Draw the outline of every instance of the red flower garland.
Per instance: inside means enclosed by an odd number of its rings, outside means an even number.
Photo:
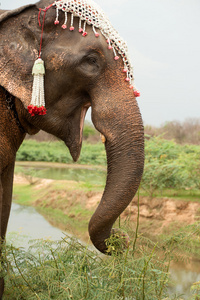
[[[28,108],[28,112],[32,115],[30,116],[41,115],[45,115],[46,113],[46,108],[44,106],[38,107],[33,105],[29,105]]]

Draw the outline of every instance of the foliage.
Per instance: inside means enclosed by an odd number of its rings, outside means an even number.
[[[157,137],[145,142],[145,167],[141,187],[146,190],[150,197],[153,197],[156,191],[161,191],[164,189],[200,189],[200,147],[192,145],[179,145],[172,141],[168,141],[160,138],[161,137]]]
[[[200,299],[200,281],[195,283],[194,283],[191,288],[192,292],[193,292],[194,298],[196,300]]]
[[[165,140],[159,137],[156,137],[145,141],[145,167],[141,187],[147,192],[150,197],[154,196],[156,191],[161,191],[165,189],[183,189],[190,190],[188,189],[199,190],[200,188],[200,147],[193,145],[179,145],[172,141]],[[41,142],[39,143],[32,140],[25,140],[17,154],[17,160],[22,161],[42,161],[53,162],[72,163],[72,159],[66,146],[61,142],[53,142],[49,143]],[[79,160],[79,164],[106,165],[106,156],[104,147],[102,143],[90,144],[84,141],[82,152]]]
[[[155,242],[145,237],[138,231],[139,221],[139,216],[135,231],[131,228],[126,229],[132,241],[127,250],[121,251],[124,247],[124,239],[120,240],[120,234],[116,234],[106,241],[110,256],[106,257],[88,249],[74,239],[65,238],[62,242],[38,241],[33,244],[28,251],[7,246],[3,251],[4,259],[4,270],[6,274],[6,299],[82,299],[138,299],[181,299],[181,296],[167,296],[167,288],[170,283],[169,274],[169,268],[172,260],[186,260],[191,255],[199,257],[199,243],[200,227],[198,223],[193,225],[186,226],[175,233],[161,236]],[[145,170],[141,187],[152,197],[158,190],[175,188],[184,189],[200,189],[200,147],[190,145],[179,145],[172,141],[168,141],[157,137],[146,141],[145,150],[146,159]],[[28,140],[24,143],[18,153],[18,160],[53,161],[71,163],[71,158],[65,146],[61,142],[43,143]],[[106,165],[104,146],[100,144],[91,145],[84,142],[80,163],[85,164],[95,164]],[[193,300],[199,299],[200,295],[199,281],[192,286]]]
[[[88,138],[97,134],[98,134],[99,137],[99,135],[95,129],[90,122],[85,122],[83,130],[83,137],[84,139],[88,139]]]
[[[124,299],[128,296],[134,299],[160,299],[160,296],[166,294],[163,284],[163,279],[166,275],[163,269],[165,269],[164,265],[159,263],[153,265],[152,254],[138,258],[134,258],[127,250],[122,256],[103,257],[83,246],[73,239],[66,239],[62,242],[54,243],[46,241],[37,242],[31,246],[28,252],[11,247],[7,247],[5,252],[6,260],[6,269],[8,273],[6,277],[6,292],[5,297],[15,299],[100,299]],[[146,296],[141,297],[142,294]]]
[[[165,123],[165,124],[158,127],[149,126],[149,125],[145,126],[145,131],[146,135],[151,136],[158,136],[162,135],[164,139],[170,140],[174,140],[177,142],[175,143],[183,144],[187,144],[185,143],[200,145],[200,119],[198,118],[190,118],[188,119],[187,119],[183,122],[177,121],[173,121]]]
[[[19,161],[39,161],[44,162],[42,161],[51,162],[66,163],[70,164],[73,163],[71,156],[68,149],[63,142],[58,141],[54,142],[39,142],[32,140],[25,140],[17,153],[16,159]],[[83,146],[82,153],[80,157],[79,162],[81,164],[106,165],[106,159],[105,154],[104,147],[102,143],[98,143],[91,145],[84,141]]]
[[[119,249],[120,243],[117,235],[111,237],[110,246],[112,243],[112,255],[108,256],[103,256],[81,244],[76,239],[66,236],[62,241],[56,242],[52,242],[48,240],[43,240],[33,241],[28,250],[18,249],[7,245],[3,250],[3,270],[6,282],[5,299],[24,299],[28,300],[35,299],[99,299],[132,299],[141,300],[164,299],[181,299],[181,296],[171,296],[167,298],[168,294],[167,288],[170,283],[169,272],[169,268],[172,260],[187,259],[179,253],[182,248],[188,248],[198,242],[200,231],[198,223],[187,227],[166,239],[161,239],[159,243],[155,243],[141,235],[136,236],[136,243],[132,244],[124,251],[114,251],[115,246]],[[199,282],[192,286],[192,291],[194,295],[191,299],[198,299],[196,296],[199,295]],[[199,256],[199,247],[196,248]],[[133,230],[132,235],[136,234]]]
[[[104,256],[82,244],[78,240],[66,236],[62,241],[54,242],[47,240],[32,241],[31,245],[27,251],[9,246],[3,247],[3,256],[2,271],[6,281],[5,299],[24,299],[28,300],[35,299],[78,299],[134,299],[138,300],[165,299],[182,299],[178,296],[168,295],[168,288],[171,284],[170,282],[169,269],[172,261],[186,261],[192,255],[198,258],[200,254],[199,242],[200,228],[200,224],[196,223],[192,225],[185,226],[177,231],[167,236],[163,235],[155,242],[141,234],[138,230],[139,228],[139,193],[138,195],[138,215],[135,229],[130,224],[128,217],[122,224],[121,219],[117,222],[110,238],[106,240],[109,256]],[[191,299],[196,300],[199,294],[199,283],[195,283],[192,288],[192,292],[195,296]],[[124,232],[128,232],[130,238],[127,243],[127,234]]]

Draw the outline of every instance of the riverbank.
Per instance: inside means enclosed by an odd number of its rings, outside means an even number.
[[[90,219],[101,199],[103,190],[103,186],[93,184],[89,185],[84,182],[80,182],[65,180],[42,179],[38,178],[32,179],[33,184],[30,184],[30,180],[25,176],[15,175],[14,184],[14,201],[20,204],[33,206],[53,225],[78,237],[86,241],[89,239],[87,227]],[[184,200],[180,200],[164,197],[157,197],[150,200],[145,196],[140,196],[139,213],[140,211],[140,232],[146,237],[156,240],[162,235],[169,236],[180,228],[194,223],[200,221],[200,202]],[[128,207],[117,221],[115,227],[120,223],[126,226],[128,231],[135,231],[137,222],[138,200],[137,195]]]
[[[148,197],[142,194],[140,198],[139,210],[140,214],[140,224],[136,242],[137,215],[138,211],[138,197],[136,196],[128,207],[116,222],[115,227],[120,227],[127,232],[130,237],[131,242],[130,247],[130,256],[128,260],[131,266],[138,268],[138,262],[141,262],[141,269],[137,272],[138,282],[140,282],[140,276],[146,276],[146,273],[151,274],[146,283],[161,282],[163,282],[163,288],[159,287],[161,292],[167,287],[169,266],[178,261],[190,270],[194,272],[194,266],[199,266],[199,226],[194,224],[199,221],[200,213],[200,204],[193,194],[193,196],[190,202],[187,194],[185,199],[181,196],[181,200],[165,197],[157,197],[150,200]],[[104,185],[100,184],[90,184],[84,181],[66,180],[58,180],[37,178],[27,174],[22,175],[16,174],[14,180],[14,202],[24,205],[32,206],[48,220],[48,222],[64,231],[68,232],[84,241],[89,242],[88,229],[88,223],[100,200],[102,195]],[[84,257],[79,259],[80,261],[79,265],[85,264],[85,260],[86,250],[82,249],[84,252]],[[193,282],[192,280],[187,289],[187,295],[190,295],[189,290]],[[192,299],[186,296],[187,298],[179,297],[172,299]],[[133,248],[135,257],[131,259]],[[122,265],[121,271],[123,275],[124,266]],[[145,294],[149,294],[145,286]],[[131,282],[136,282],[130,277]],[[135,240],[137,246],[133,246]],[[74,266],[78,262],[73,262]],[[87,268],[92,268],[88,264]],[[157,291],[157,283],[156,285],[155,291]],[[110,267],[108,259],[107,263]],[[119,260],[117,264],[122,262]],[[155,293],[153,297],[155,300]]]

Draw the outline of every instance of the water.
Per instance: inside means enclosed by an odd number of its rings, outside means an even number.
[[[24,173],[28,175],[32,175],[34,177],[44,178],[48,179],[59,180],[72,180],[78,182],[82,181],[84,182],[88,182],[92,184],[104,185],[106,180],[106,170],[98,169],[94,167],[90,167],[84,168],[80,166],[80,167],[73,168],[47,167],[49,166],[43,167],[26,167],[22,165],[18,164],[15,171]]]
[[[190,268],[188,269],[187,263],[183,263],[179,262],[178,264],[174,264],[170,270],[172,280],[173,280],[174,285],[173,287],[169,289],[169,292],[174,294],[175,293],[178,295],[184,295],[180,297],[186,300],[190,298],[192,294],[191,293],[191,286],[196,282],[200,281],[200,266],[199,262],[197,263],[194,262],[190,264]]]
[[[19,205],[15,203],[12,203],[10,218],[9,220],[6,239],[8,243],[12,243],[15,247],[23,247],[27,249],[28,247],[29,240],[40,239],[60,240],[66,235],[62,231],[54,227],[48,223],[44,217],[37,212],[35,208]]]

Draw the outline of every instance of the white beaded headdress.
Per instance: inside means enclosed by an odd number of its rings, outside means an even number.
[[[83,37],[87,36],[86,28],[87,24],[92,26],[95,35],[98,39],[99,34],[95,29],[99,29],[106,40],[108,44],[108,49],[113,51],[115,61],[119,59],[119,55],[121,56],[124,64],[123,72],[126,74],[125,81],[129,82],[129,87],[133,90],[135,97],[140,96],[140,92],[136,88],[134,83],[133,70],[129,56],[127,45],[125,41],[120,37],[119,33],[115,30],[107,17],[103,11],[94,1],[90,0],[60,0],[56,1],[48,7],[40,10],[46,12],[49,8],[54,7],[56,8],[56,18],[54,22],[55,26],[59,24],[59,11],[64,12],[65,18],[62,28],[67,29],[68,14],[66,13],[71,13],[70,27],[70,31],[75,30],[73,22],[75,17],[79,17],[79,31]],[[40,106],[38,100],[41,94],[41,105],[44,109],[44,94],[41,90],[42,81],[41,76],[44,76],[44,70],[40,73],[38,72],[37,65],[41,67],[41,50],[40,48],[39,59],[40,59],[39,64],[36,60],[34,67],[37,70],[32,73],[37,75],[38,78],[40,77],[40,85],[39,83],[39,79],[35,80],[35,82],[38,82],[38,87],[33,86],[33,93],[31,105],[29,107],[33,108],[33,105]],[[43,24],[44,27],[44,21]]]

